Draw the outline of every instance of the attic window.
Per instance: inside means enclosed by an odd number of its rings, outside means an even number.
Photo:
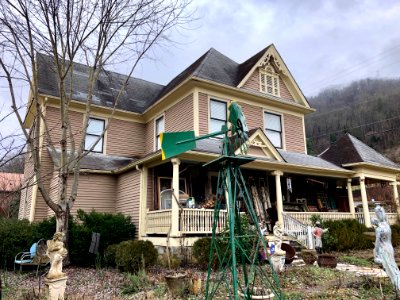
[[[279,97],[280,96],[279,87],[279,76],[274,70],[271,66],[267,66],[264,68],[260,69],[260,88],[261,92],[265,93]]]

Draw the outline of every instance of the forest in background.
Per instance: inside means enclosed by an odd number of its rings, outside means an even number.
[[[310,104],[317,111],[305,117],[308,154],[318,155],[332,144],[336,142],[343,134],[349,133],[392,160],[400,164],[400,79],[365,79],[356,81],[345,87],[325,89],[316,96],[307,98]]]

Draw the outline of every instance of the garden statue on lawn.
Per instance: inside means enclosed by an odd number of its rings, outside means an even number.
[[[400,272],[394,258],[394,252],[393,247],[391,241],[391,229],[386,217],[385,213],[384,208],[379,205],[375,206],[375,213],[377,218],[371,218],[371,223],[376,226],[375,232],[376,236],[374,252],[374,260],[377,264],[381,264],[389,277],[396,290],[400,290]]]
[[[47,279],[52,279],[61,278],[66,276],[66,274],[62,272],[62,265],[63,259],[67,256],[68,252],[64,245],[63,240],[64,234],[61,232],[56,232],[54,235],[52,240],[47,240],[47,250],[46,254],[50,257],[50,269],[47,276]]]
[[[315,238],[315,248],[318,254],[322,254],[322,235],[328,231],[328,229],[322,229],[321,224],[318,220],[315,225],[316,225],[312,233]]]

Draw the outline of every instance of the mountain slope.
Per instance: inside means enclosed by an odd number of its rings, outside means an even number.
[[[343,88],[333,88],[322,91],[317,96],[308,98],[311,106],[317,109],[318,111],[306,117],[306,130],[309,153],[314,154],[319,154],[333,143],[344,133],[348,132],[394,161],[400,162],[400,79],[366,79],[354,82]]]

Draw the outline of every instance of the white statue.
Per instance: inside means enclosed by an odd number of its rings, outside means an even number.
[[[50,260],[50,269],[46,278],[51,279],[61,278],[66,276],[66,274],[62,272],[62,265],[63,259],[67,256],[68,252],[64,245],[63,240],[64,234],[61,232],[56,232],[54,235],[52,240],[47,240],[47,249],[46,253]]]
[[[391,280],[392,284],[395,286],[396,290],[400,290],[400,272],[394,258],[394,252],[393,247],[391,241],[391,229],[389,224],[388,224],[384,209],[380,206],[378,204],[375,208],[375,213],[377,217],[372,219],[371,223],[377,227],[375,230],[376,236],[374,252],[374,261],[379,264],[383,264],[382,265],[385,271]]]

